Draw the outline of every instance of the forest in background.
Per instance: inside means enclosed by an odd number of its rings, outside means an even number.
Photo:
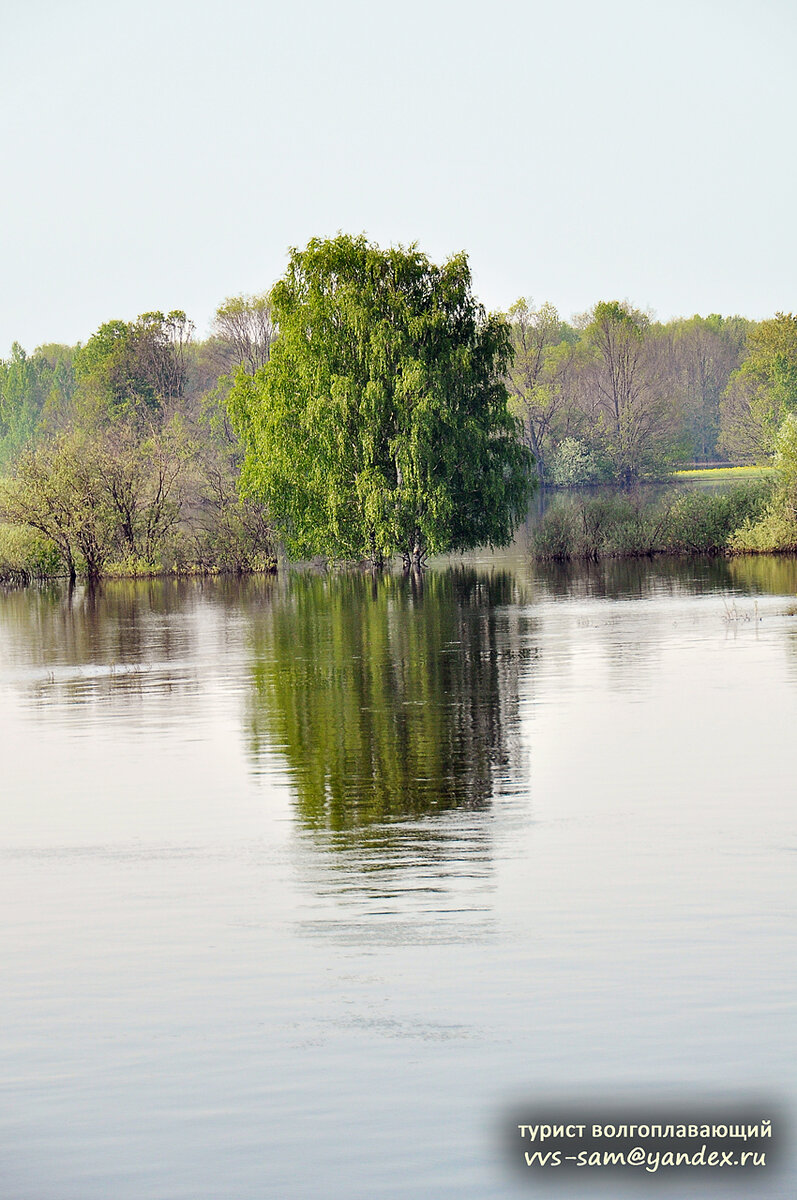
[[[603,301],[572,323],[562,322],[554,306],[520,300],[508,312],[515,355],[507,379],[512,405],[520,419],[542,483],[568,486],[600,482],[623,484],[664,476],[682,462],[754,464],[770,463],[785,416],[797,408],[797,319],[786,313],[758,323],[736,316],[697,316],[660,323],[625,303]]]
[[[228,396],[238,374],[255,375],[267,362],[276,335],[268,294],[230,298],[218,307],[210,336],[202,341],[184,312],[149,312],[132,321],[110,320],[79,346],[43,345],[30,354],[17,344],[0,366],[0,566],[5,576],[133,574],[273,570],[277,548],[266,512],[237,488],[244,454],[226,410]],[[764,463],[783,458],[795,436],[791,416],[797,409],[797,318],[784,313],[762,322],[716,315],[660,323],[624,302],[602,302],[573,322],[563,321],[552,305],[520,300],[506,314],[514,355],[505,379],[510,404],[542,485],[629,484],[664,477],[682,463]],[[781,544],[739,546],[748,549],[785,548],[792,536],[793,515],[783,492],[777,513],[768,514]]]

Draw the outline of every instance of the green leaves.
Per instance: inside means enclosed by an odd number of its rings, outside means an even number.
[[[364,238],[340,235],[332,240],[313,239],[303,251],[293,250],[286,275],[271,292],[272,315],[280,331],[267,364],[251,378],[239,373],[230,397],[230,413],[247,450],[242,485],[266,505],[290,554],[379,561],[398,552],[417,563],[427,553],[466,548],[484,541],[505,544],[526,508],[530,455],[519,444],[501,380],[510,352],[507,327],[473,300],[467,259],[460,254],[438,268],[414,246],[381,250]]]
[[[185,380],[185,352],[193,331],[193,325],[181,310],[174,310],[165,315],[161,312],[143,313],[134,323],[115,320],[104,324],[75,355],[75,371],[81,386],[81,406],[84,421],[100,423],[124,415],[159,411],[169,402],[182,397]]]
[[[774,318],[762,322],[749,331],[748,354],[740,368],[731,375],[721,406],[722,421],[721,446],[732,456],[759,462],[768,461],[776,451],[777,433],[787,415],[797,410],[797,317],[779,312]]]

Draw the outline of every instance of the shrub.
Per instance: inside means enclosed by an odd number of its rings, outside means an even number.
[[[55,547],[38,532],[23,526],[4,524],[0,526],[0,582],[24,582],[56,576],[64,573],[64,564]]]
[[[640,557],[661,553],[684,554],[716,554],[739,548],[733,538],[737,531],[745,530],[762,517],[771,493],[771,485],[766,482],[740,485],[720,494],[704,492],[670,493],[658,501],[646,502],[637,496],[625,494],[570,501],[566,504],[552,506],[544,515],[532,539],[532,554],[539,560],[597,559],[605,557]],[[795,527],[792,521],[792,538],[797,541]]]
[[[570,487],[590,484],[601,480],[605,474],[600,463],[591,448],[579,439],[568,437],[559,444],[551,463],[550,478],[553,485]]]
[[[543,560],[564,561],[577,556],[576,549],[578,538],[577,515],[576,504],[571,503],[554,506],[547,511],[532,536],[532,549],[533,557]]]
[[[797,522],[791,509],[782,503],[782,498],[779,494],[773,499],[759,519],[747,521],[730,536],[729,545],[734,552],[741,553],[790,552],[797,551]]]
[[[723,493],[692,492],[679,496],[671,502],[667,523],[668,527],[667,548],[675,553],[697,553],[710,554],[726,551],[730,546],[733,535],[742,527],[760,518],[771,495],[771,486],[765,481],[736,486]]]

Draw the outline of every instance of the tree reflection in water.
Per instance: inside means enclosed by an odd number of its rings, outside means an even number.
[[[518,682],[524,651],[524,617],[513,575],[460,568],[428,573],[422,580],[386,575],[295,576],[255,625],[249,721],[252,753],[258,760],[264,750],[277,750],[286,761],[302,823],[312,830],[336,833],[343,846],[367,837],[368,831],[450,810],[484,810],[498,792],[518,785]]]

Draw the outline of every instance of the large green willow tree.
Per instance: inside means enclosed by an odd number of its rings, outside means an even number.
[[[317,554],[340,559],[369,559],[376,565],[400,552],[407,565],[419,565],[427,554],[508,542],[526,509],[532,457],[519,440],[517,423],[509,412],[503,379],[511,351],[508,328],[500,318],[487,315],[473,297],[467,257],[461,253],[438,267],[414,246],[382,250],[362,237],[339,236],[331,240],[313,239],[303,251],[292,250],[287,272],[271,293],[272,316],[279,331],[268,362],[252,375],[240,370],[230,396],[230,412],[247,451],[241,480],[244,491],[264,503],[289,554],[302,557]]]

